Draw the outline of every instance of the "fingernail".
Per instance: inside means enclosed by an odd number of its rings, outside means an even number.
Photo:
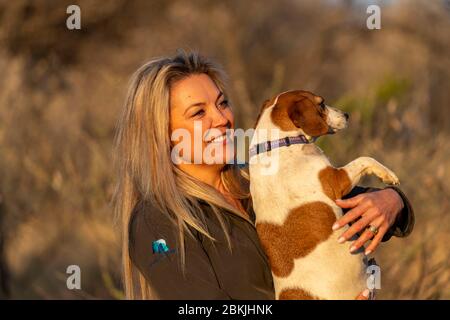
[[[369,289],[365,289],[362,294],[365,298],[368,298],[369,297],[369,293],[370,293]]]
[[[365,250],[365,255],[370,255],[368,254],[372,253],[372,250]]]
[[[334,223],[332,227],[332,230],[337,230],[339,228],[339,224],[338,223]]]
[[[350,248],[350,252],[354,252],[356,250],[356,246],[351,246]]]
[[[339,239],[338,237],[338,243],[342,243],[346,240],[345,239],[344,237],[340,237]]]

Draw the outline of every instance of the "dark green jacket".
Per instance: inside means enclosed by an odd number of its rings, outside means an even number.
[[[130,256],[134,265],[140,270],[159,299],[274,299],[275,296],[271,271],[268,260],[260,244],[255,226],[246,219],[224,209],[223,216],[232,241],[232,252],[229,251],[223,230],[214,215],[210,206],[206,202],[200,201],[204,209],[205,220],[210,234],[219,241],[214,246],[210,240],[196,231],[192,231],[196,238],[189,237],[186,233],[185,247],[186,251],[186,262],[185,275],[182,274],[181,269],[177,227],[170,221],[166,213],[161,212],[143,202],[137,204],[130,220],[130,233],[129,244]],[[405,206],[399,218],[384,237],[382,241],[387,241],[391,236],[404,237],[410,233],[414,224],[414,213],[409,201],[403,193],[397,188],[393,187],[402,196]],[[374,191],[380,189],[356,187],[344,199],[361,193]],[[154,241],[164,239],[166,246],[159,246],[160,251],[154,252],[155,245]],[[255,217],[249,200],[246,205],[253,222]]]

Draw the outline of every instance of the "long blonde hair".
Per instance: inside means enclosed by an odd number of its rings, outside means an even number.
[[[173,57],[162,57],[151,60],[136,71],[132,77],[122,114],[117,124],[114,153],[117,170],[117,181],[113,202],[115,213],[121,226],[123,275],[126,299],[138,298],[134,289],[139,285],[140,298],[145,299],[154,297],[150,286],[141,273],[133,265],[129,255],[129,223],[134,208],[139,201],[148,201],[156,208],[168,214],[178,226],[182,267],[185,263],[184,241],[185,231],[192,235],[187,226],[191,227],[211,239],[215,240],[209,233],[202,219],[202,210],[199,204],[199,198],[209,203],[222,226],[231,251],[231,242],[219,209],[225,208],[237,214],[243,214],[228,202],[217,190],[185,173],[173,164],[170,155],[171,150],[170,137],[170,88],[173,83],[193,74],[207,74],[222,92],[226,92],[225,75],[221,67],[197,53],[179,50]],[[222,171],[221,178],[226,189],[237,199],[249,199],[248,175],[235,164],[226,164]],[[139,280],[136,284],[135,274]]]

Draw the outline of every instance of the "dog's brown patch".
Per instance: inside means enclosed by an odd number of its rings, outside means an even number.
[[[303,257],[310,253],[318,244],[328,239],[332,232],[332,226],[336,219],[335,215],[331,207],[325,203],[317,201],[305,204],[291,210],[282,226],[269,223],[257,223],[256,228],[263,247],[271,265],[272,272],[279,277],[287,277],[292,272],[294,265],[294,259]]]
[[[329,166],[319,172],[319,179],[322,185],[323,190],[326,195],[333,200],[339,199],[351,191],[351,181],[346,171],[342,169],[337,169]]]
[[[318,299],[314,297],[304,290],[299,288],[288,288],[290,289],[285,289],[280,292],[278,300],[318,300]]]
[[[314,101],[318,104],[320,104],[324,102],[324,99],[322,97],[314,95]]]
[[[283,94],[279,96],[278,100],[271,113],[272,122],[285,131],[298,130],[299,127],[309,136],[317,137],[326,134],[329,128],[326,122],[326,115],[324,110],[320,106],[324,99],[309,92],[300,90],[295,90]]]

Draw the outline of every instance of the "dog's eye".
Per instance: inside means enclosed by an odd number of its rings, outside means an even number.
[[[325,108],[325,104],[323,102],[320,104],[320,107],[323,111]]]

